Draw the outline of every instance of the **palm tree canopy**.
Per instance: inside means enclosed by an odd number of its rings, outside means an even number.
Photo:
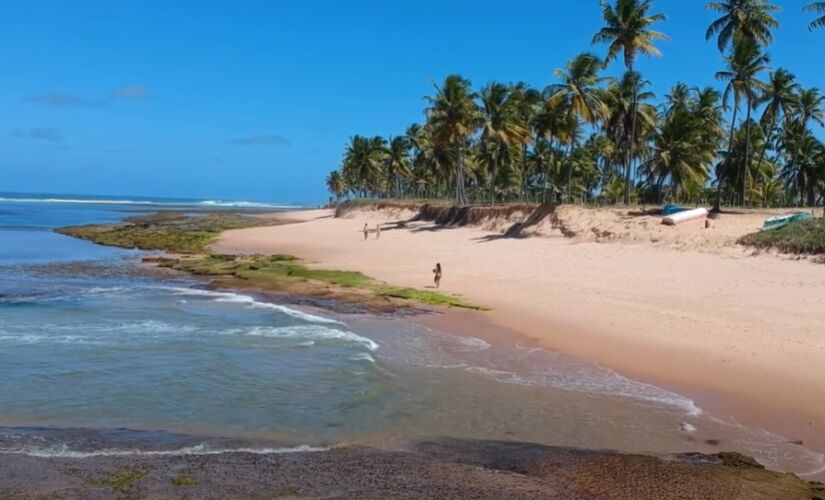
[[[327,175],[326,184],[329,192],[338,198],[339,198],[347,194],[348,187],[344,178],[340,171],[334,170]]]
[[[818,13],[823,15],[813,20],[809,25],[809,29],[812,30],[817,29],[815,28],[825,27],[825,1],[815,1],[803,7],[803,11],[807,12],[811,12]]]
[[[811,88],[800,91],[794,104],[794,117],[800,123],[802,127],[806,127],[812,121],[825,128],[825,96],[820,92],[818,88]]]
[[[711,23],[706,32],[706,40],[718,35],[717,43],[719,49],[722,53],[731,42],[735,42],[737,38],[750,38],[763,45],[769,45],[773,40],[772,30],[779,27],[779,23],[772,14],[781,10],[781,9],[765,0],[729,0],[722,2],[708,2],[707,9],[721,12],[722,16]]]
[[[717,72],[715,76],[719,80],[728,82],[723,94],[723,102],[727,105],[732,94],[734,101],[734,106],[738,107],[741,97],[745,96],[750,103],[757,101],[761,95],[760,91],[764,89],[765,84],[758,79],[757,75],[766,70],[769,62],[769,57],[761,51],[761,46],[752,38],[742,38],[735,41],[733,51],[725,57],[727,69]]]
[[[605,107],[600,98],[599,85],[606,79],[599,76],[599,72],[604,68],[603,62],[595,55],[588,53],[583,53],[568,62],[564,69],[557,69],[553,74],[563,82],[548,87],[550,98],[557,105],[563,103],[570,117],[578,117],[591,124],[597,123],[605,114]]]
[[[436,96],[424,98],[430,105],[425,112],[434,137],[437,141],[454,146],[464,141],[472,135],[478,127],[479,111],[475,102],[476,94],[472,90],[470,81],[458,75],[449,75],[440,87],[436,85]]]
[[[670,40],[665,34],[647,29],[655,23],[666,20],[666,16],[662,14],[647,14],[652,5],[651,0],[615,0],[615,6],[606,0],[600,0],[605,26],[594,35],[592,43],[605,43],[609,44],[605,63],[609,63],[615,59],[621,51],[623,55],[625,64],[629,70],[633,67],[637,54],[641,53],[650,56],[660,56],[662,52],[654,45],[654,41],[665,41]]]
[[[351,137],[345,151],[342,167],[342,171],[348,185],[366,191],[377,191],[381,178],[381,168],[385,155],[384,139],[377,137],[370,138],[358,135]]]
[[[781,116],[788,118],[792,112],[793,106],[796,101],[799,85],[795,80],[795,76],[787,70],[780,68],[770,73],[769,80],[765,86],[764,93],[757,104],[760,105],[765,104],[761,120],[763,125],[769,125],[775,122]]]
[[[669,94],[666,95],[666,113],[668,115],[680,110],[686,110],[689,106],[691,102],[691,91],[689,86],[683,82],[677,82],[672,88]]]
[[[388,142],[387,157],[389,170],[392,175],[399,177],[407,177],[411,175],[408,156],[410,148],[410,143],[406,136],[391,137]]]
[[[530,137],[530,132],[526,120],[522,119],[519,107],[522,96],[517,94],[509,86],[499,83],[491,83],[484,87],[481,92],[482,140],[488,143],[497,143],[508,147],[517,144],[526,143]]]

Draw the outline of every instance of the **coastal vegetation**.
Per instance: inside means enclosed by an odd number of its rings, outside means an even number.
[[[276,224],[277,220],[229,212],[212,212],[200,214],[189,214],[174,212],[161,212],[154,214],[130,218],[120,223],[57,228],[58,233],[110,246],[148,250],[161,250],[170,254],[164,257],[146,259],[164,267],[212,278],[215,286],[334,299],[358,304],[372,309],[385,311],[400,309],[412,304],[481,309],[457,296],[432,291],[389,285],[357,272],[308,268],[294,257],[282,255],[255,256],[212,255],[208,246],[222,231]]]
[[[763,231],[747,235],[740,239],[739,243],[747,246],[751,246],[760,249],[771,249],[786,253],[812,255],[818,255],[825,254],[825,219],[812,219],[792,223],[778,229]]]
[[[187,254],[206,253],[206,247],[221,231],[265,225],[270,222],[262,218],[226,212],[211,212],[195,215],[176,212],[160,212],[154,214],[129,218],[120,223],[66,227],[57,229],[58,233],[95,242],[99,244],[124,248],[148,250],[161,250],[174,253]]]
[[[706,38],[715,42],[720,52],[719,87],[697,87],[677,81],[661,100],[650,91],[651,82],[635,68],[640,56],[658,56],[667,36],[658,30],[667,16],[654,12],[651,0],[601,0],[603,27],[593,36],[593,45],[608,47],[604,56],[585,51],[554,72],[555,80],[540,89],[525,83],[491,82],[477,89],[462,75],[448,75],[425,100],[424,120],[389,138],[353,135],[346,146],[340,167],[327,176],[327,187],[336,200],[355,198],[386,198],[451,199],[459,205],[516,201],[614,204],[675,202],[768,207],[823,204],[825,197],[825,147],[813,128],[825,126],[825,96],[816,88],[802,86],[790,70],[774,65],[768,52],[779,24],[776,17],[779,7],[766,0],[731,0],[707,3],[707,8],[720,15],[705,31]],[[825,14],[825,1],[806,4],[805,12]],[[608,76],[608,65],[621,59],[623,71]],[[809,28],[825,27],[825,16],[812,19]]]
[[[307,268],[292,256],[281,255],[263,256],[206,255],[193,258],[160,260],[159,265],[193,274],[217,278],[217,284],[223,287],[285,292],[309,296],[342,299],[381,309],[395,309],[392,299],[399,299],[415,303],[435,306],[480,309],[459,297],[431,291],[388,285],[358,272]]]

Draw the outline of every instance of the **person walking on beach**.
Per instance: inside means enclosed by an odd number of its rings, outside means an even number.
[[[368,223],[365,222],[363,230],[364,236],[364,240],[367,240],[368,238],[369,229],[368,228]]]
[[[440,282],[442,275],[442,268],[440,263],[437,263],[435,268],[433,269],[434,277],[434,281],[436,288],[440,288]]]
[[[380,238],[381,231],[380,226],[380,224],[376,224],[376,230],[375,228],[376,235],[376,239]]]

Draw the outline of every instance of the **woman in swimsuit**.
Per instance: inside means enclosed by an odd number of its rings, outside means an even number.
[[[437,263],[435,268],[433,269],[434,277],[434,281],[436,288],[440,288],[440,282],[442,275],[442,271],[441,264]]]

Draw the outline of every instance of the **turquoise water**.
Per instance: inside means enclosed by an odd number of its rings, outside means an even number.
[[[139,265],[141,252],[103,247],[55,234],[50,230],[63,225],[116,221],[132,214],[162,209],[207,210],[217,204],[188,200],[137,200],[17,195],[0,197],[0,452],[71,456],[162,452],[199,453],[241,448],[266,452],[303,447],[324,447],[352,441],[378,446],[395,446],[411,438],[440,436],[511,439],[563,445],[645,452],[709,451],[731,449],[753,455],[768,465],[805,473],[822,467],[822,457],[767,431],[740,427],[733,421],[704,413],[685,397],[629,379],[593,364],[558,354],[519,340],[454,335],[406,318],[333,314],[227,291],[210,291],[189,277],[159,273]],[[247,203],[224,202],[237,208]]]

